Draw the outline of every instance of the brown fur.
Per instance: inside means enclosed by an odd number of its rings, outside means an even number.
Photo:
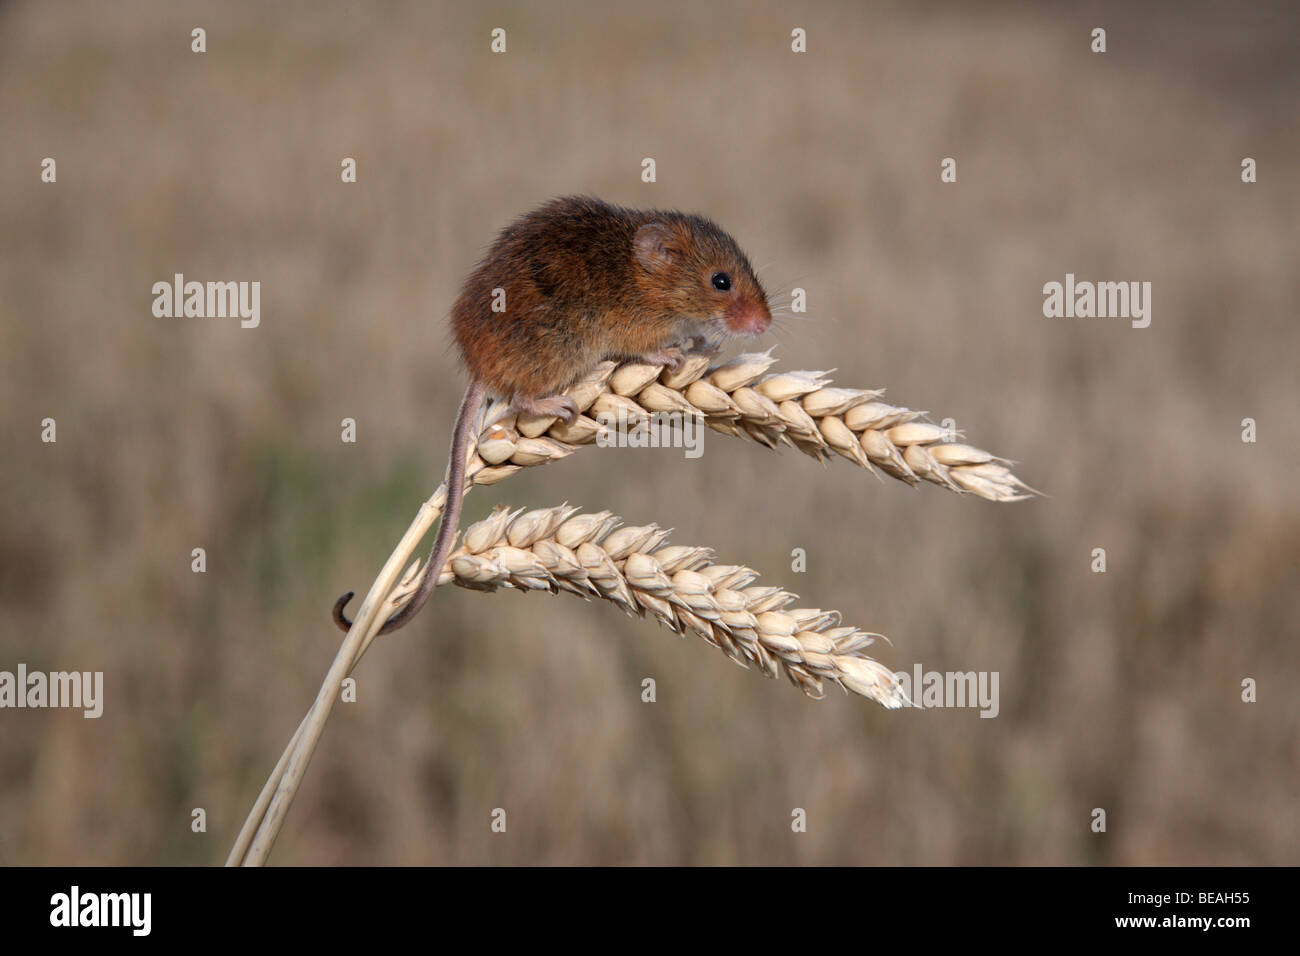
[[[633,211],[583,196],[556,199],[525,215],[504,229],[468,278],[452,310],[453,331],[467,370],[501,398],[540,398],[562,391],[603,359],[643,357],[700,337],[716,342],[728,333],[722,318],[728,309],[752,309],[770,318],[766,296],[743,252],[729,235],[707,218],[673,211]],[[641,266],[634,252],[634,239],[640,226],[661,222],[677,242],[676,257],[655,273]],[[709,280],[715,271],[726,271],[734,281],[731,292],[715,291]],[[492,312],[493,289],[504,289],[506,312]]]

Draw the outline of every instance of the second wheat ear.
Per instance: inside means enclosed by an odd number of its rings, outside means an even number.
[[[796,687],[812,698],[824,697],[826,681],[895,710],[909,702],[891,671],[864,653],[881,635],[843,625],[839,611],[794,607],[798,596],[781,588],[756,584],[760,574],[745,566],[718,563],[712,548],[670,544],[668,531],[655,525],[627,526],[609,512],[579,514],[576,507],[563,505],[525,512],[500,506],[487,518],[466,529],[462,548],[452,553],[438,583],[490,592],[501,588],[569,594],[607,601],[631,616],[651,618],[680,636],[696,635],[745,668],[754,667],[770,679],[784,673]],[[398,608],[419,582],[418,568],[413,565],[383,610]]]

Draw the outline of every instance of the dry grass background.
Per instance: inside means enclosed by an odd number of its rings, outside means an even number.
[[[889,387],[888,400],[956,418],[977,445],[1022,461],[1017,473],[1053,498],[1001,507],[711,436],[704,456],[592,449],[470,496],[467,522],[499,503],[540,507],[565,501],[675,528],[675,543],[699,543],[895,642],[875,648],[890,666],[1001,672],[1001,713],[888,711],[838,693],[819,703],[600,603],[443,589],[417,624],[366,655],[357,703],[337,710],[271,860],[282,863],[1298,863],[1297,465],[1297,13],[1283,5],[876,5],[845,3],[256,4],[159,2],[0,5],[0,493],[0,667],[104,670],[106,713],[0,712],[0,863],[181,863],[218,862],[338,647],[327,610],[338,591],[366,585],[444,468],[447,436],[460,388],[444,319],[460,280],[504,221],[547,196],[571,192],[708,211],[740,238],[773,286],[809,288],[812,314],[777,334],[782,368],[838,368],[837,384]],[[1041,285],[1065,274],[1153,281],[1153,324],[1043,319]],[[152,318],[150,284],[180,271],[192,278],[261,280],[263,325]],[[492,26],[509,29],[508,55],[485,53]],[[937,182],[942,156],[959,158],[959,185]],[[788,53],[791,26],[809,29],[810,54]],[[360,184],[338,183],[343,155],[359,158]],[[1086,52],[1094,25],[1110,31],[1106,56]],[[58,159],[58,186],[37,181],[42,156]],[[1259,704],[1238,702],[1243,676],[1260,680]],[[338,442],[342,417],[359,420],[359,445]],[[38,442],[42,417],[59,420],[58,445]],[[1259,444],[1238,441],[1243,416],[1259,419]],[[1258,158],[1261,182],[1239,183],[1244,155]],[[207,27],[209,53],[189,53],[192,26]],[[638,182],[644,155],[658,159],[659,184]],[[493,807],[509,810],[508,835],[488,832]],[[640,703],[641,677],[658,679],[659,703]],[[208,810],[208,834],[189,832],[191,807]],[[809,833],[789,833],[794,806],[809,810]],[[1109,833],[1088,832],[1095,806],[1108,808]],[[788,570],[793,547],[809,550],[808,574]],[[1109,550],[1107,575],[1087,569],[1095,546]],[[188,570],[194,546],[208,549],[208,574]]]

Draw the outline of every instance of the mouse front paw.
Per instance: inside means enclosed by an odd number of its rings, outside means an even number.
[[[671,347],[644,354],[641,358],[644,363],[655,365],[661,365],[672,371],[679,369],[685,360],[685,353],[680,347]]]
[[[718,351],[721,345],[721,339],[701,334],[696,334],[691,337],[688,344],[688,352],[695,354],[711,354]]]

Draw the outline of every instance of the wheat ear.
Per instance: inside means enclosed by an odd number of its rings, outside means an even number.
[[[893,709],[908,703],[891,671],[863,653],[880,635],[841,625],[839,611],[791,607],[798,596],[779,588],[754,585],[759,573],[745,566],[717,564],[709,547],[669,545],[668,532],[656,525],[627,526],[608,512],[577,514],[577,508],[566,505],[523,512],[501,507],[466,531],[462,547],[451,555],[438,584],[452,583],[476,590],[495,590],[500,587],[570,593],[609,601],[631,616],[652,618],[683,637],[693,632],[743,667],[755,666],[768,678],[783,672],[809,697],[823,697],[825,680]],[[419,583],[418,566],[413,565],[405,581],[393,594],[384,616],[399,606]]]
[[[870,471],[913,484],[927,481],[954,492],[971,493],[998,503],[1032,498],[1037,492],[1013,474],[1010,461],[960,441],[962,434],[924,420],[927,413],[881,402],[884,389],[833,388],[827,371],[768,372],[775,360],[768,352],[743,354],[716,366],[709,355],[690,355],[677,371],[639,363],[603,363],[568,392],[582,413],[573,423],[510,413],[500,415],[482,431],[468,470],[471,485],[495,484],[525,468],[566,457],[579,446],[596,443],[606,428],[599,419],[636,425],[659,413],[698,415],[715,432],[755,441],[773,450],[786,444],[824,463],[835,454]]]

